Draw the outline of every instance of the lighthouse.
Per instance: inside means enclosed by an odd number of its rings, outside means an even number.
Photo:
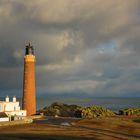
[[[30,43],[26,46],[25,50],[24,63],[24,69],[23,88],[23,92],[22,105],[23,109],[27,111],[27,116],[30,116],[36,114],[36,97],[35,80],[35,58],[33,46],[30,45]]]

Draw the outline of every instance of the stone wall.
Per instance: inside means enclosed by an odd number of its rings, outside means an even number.
[[[7,126],[16,125],[25,124],[32,123],[34,121],[30,118],[25,118],[27,119],[13,121],[4,122],[0,122],[0,126]]]

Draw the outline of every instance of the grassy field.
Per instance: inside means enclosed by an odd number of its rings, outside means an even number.
[[[81,119],[72,119],[69,123],[73,125],[67,126],[55,124],[56,123],[52,124],[54,120],[54,122],[59,122],[60,120],[65,122],[68,120],[64,118],[55,118],[51,120],[51,124],[43,123],[44,124],[38,123],[37,123],[21,125],[14,126],[0,127],[0,140],[29,140],[27,139],[36,140],[136,140],[140,139],[140,125],[139,121],[137,122],[134,120],[140,120],[139,118],[129,117],[113,117],[109,118],[96,118],[91,120]]]

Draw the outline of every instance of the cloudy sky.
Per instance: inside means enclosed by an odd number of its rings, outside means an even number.
[[[22,94],[23,62],[25,45],[29,42],[34,46],[36,57],[36,78],[37,94],[46,93],[57,94],[64,93],[66,94],[71,93],[80,94],[78,93],[100,96],[140,96],[140,0],[0,0],[0,91],[1,95],[6,94]]]

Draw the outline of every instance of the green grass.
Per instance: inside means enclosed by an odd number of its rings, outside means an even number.
[[[94,138],[77,137],[73,136],[64,136],[54,135],[40,134],[21,134],[17,133],[19,134],[0,134],[0,139],[3,140],[98,140]]]
[[[140,123],[140,118],[137,118],[132,121],[135,122]]]

